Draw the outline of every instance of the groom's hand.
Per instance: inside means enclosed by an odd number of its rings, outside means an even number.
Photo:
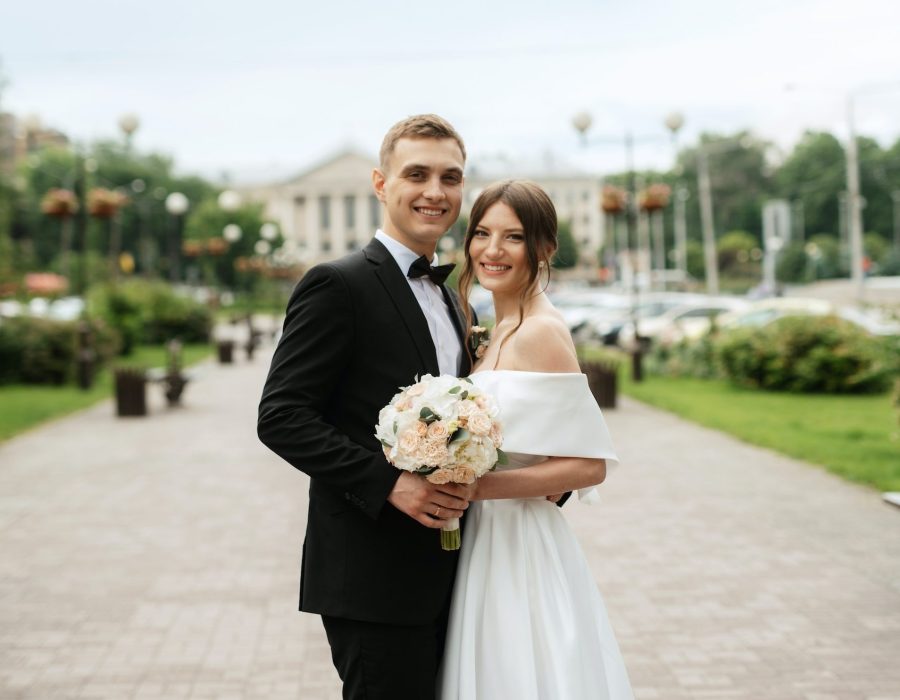
[[[451,483],[440,485],[432,484],[422,477],[408,472],[402,472],[387,498],[388,502],[396,508],[426,527],[441,528],[449,519],[461,517],[468,506],[469,485]]]

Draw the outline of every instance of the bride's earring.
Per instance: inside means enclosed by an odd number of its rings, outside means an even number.
[[[539,268],[543,268],[545,266],[545,262],[540,260],[538,264]]]

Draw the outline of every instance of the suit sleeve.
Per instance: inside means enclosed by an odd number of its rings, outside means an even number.
[[[344,373],[354,348],[352,299],[340,273],[326,264],[310,270],[294,291],[288,304],[282,337],[274,353],[259,408],[257,430],[260,440],[273,451],[299,470],[332,487],[373,519],[379,514],[400,473],[386,461],[382,453],[373,451],[355,442],[325,419],[325,409]]]

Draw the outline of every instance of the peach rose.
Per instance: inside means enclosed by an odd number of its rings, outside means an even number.
[[[396,411],[403,411],[407,410],[411,407],[411,403],[408,399],[404,399],[395,404]]]
[[[490,432],[489,437],[493,443],[496,448],[501,448],[503,440],[502,433],[498,425],[494,424],[491,428]]]
[[[445,484],[451,481],[451,474],[450,470],[444,469],[438,469],[425,477],[430,482],[438,485]]]
[[[449,456],[449,452],[446,445],[440,442],[427,441],[422,444],[418,454],[423,457],[423,463],[431,465],[437,465],[447,460]]]
[[[453,472],[453,481],[457,483],[463,483],[470,484],[474,482],[475,478],[475,470],[469,465],[464,464],[456,467]]]
[[[425,437],[429,432],[429,425],[422,421],[416,421],[415,427],[417,435],[421,437]]]
[[[398,447],[400,451],[406,454],[414,454],[420,447],[422,440],[414,430],[407,430],[399,437]]]
[[[427,426],[427,437],[429,440],[440,441],[446,441],[449,437],[449,431],[447,425],[444,421],[439,420],[433,422]]]
[[[481,436],[486,436],[490,433],[493,423],[490,417],[484,413],[477,413],[468,418],[468,428],[473,434]]]

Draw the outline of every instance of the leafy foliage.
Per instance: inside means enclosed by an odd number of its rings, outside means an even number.
[[[177,294],[165,283],[135,280],[123,284],[98,286],[91,291],[88,304],[90,312],[101,318],[117,330],[123,338],[122,354],[130,354],[139,343],[160,344],[176,338],[186,343],[209,341],[212,325],[212,314],[207,307]]]
[[[571,228],[570,222],[566,221],[560,221],[558,228],[558,248],[553,260],[553,266],[559,269],[566,269],[576,267],[578,260],[578,250]]]
[[[726,376],[737,384],[765,389],[798,392],[844,393],[861,393],[881,391],[886,388],[895,369],[889,364],[886,349],[880,341],[866,335],[851,324],[834,317],[786,317],[762,328],[740,329],[725,335],[717,344],[717,356]]]
[[[73,374],[77,357],[77,340],[78,322],[65,322],[33,317],[18,317],[4,320],[0,327],[0,384],[11,383],[46,384],[60,385],[69,381]],[[118,335],[102,322],[92,321],[91,328],[96,363],[101,366],[107,363],[118,349]]]

